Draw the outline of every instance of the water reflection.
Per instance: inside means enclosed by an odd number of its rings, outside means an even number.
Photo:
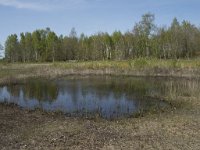
[[[13,85],[9,85],[0,87],[0,102],[14,103],[24,108],[32,109],[39,108],[48,111],[61,111],[67,114],[74,115],[79,115],[83,116],[92,115],[98,114],[104,118],[114,118],[124,116],[129,116],[139,112],[143,110],[147,111],[151,109],[160,109],[164,107],[168,107],[167,103],[154,99],[147,98],[150,96],[158,96],[156,97],[165,96],[185,96],[198,95],[200,88],[199,84],[199,80],[194,80],[178,79],[180,80],[157,78],[150,78],[118,77],[110,77],[106,76],[94,77],[80,77],[76,76],[74,77],[68,77],[57,80],[52,81],[48,80],[37,79],[27,80],[21,84]]]

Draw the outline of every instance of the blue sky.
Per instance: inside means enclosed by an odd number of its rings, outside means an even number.
[[[36,29],[44,28],[49,27],[58,34],[68,35],[72,27],[75,27],[79,34],[83,32],[89,35],[95,33],[99,31],[103,31],[111,33],[115,30],[120,30],[124,32],[128,30],[133,28],[134,23],[139,21],[142,14],[149,12],[155,14],[156,20],[156,24],[161,25],[169,25],[174,17],[176,17],[180,20],[186,19],[190,21],[198,26],[200,25],[200,0],[0,0],[0,43],[4,44],[6,37],[10,34],[15,33],[19,34],[21,32],[31,32]]]

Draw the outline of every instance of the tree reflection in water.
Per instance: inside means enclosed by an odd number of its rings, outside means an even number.
[[[0,88],[0,102],[14,103],[22,107],[30,109],[39,108],[48,111],[61,111],[65,114],[86,116],[87,115],[94,115],[98,114],[104,118],[113,118],[133,115],[142,111],[147,111],[153,109],[161,109],[169,106],[168,104],[162,101],[148,97],[153,97],[174,96],[172,97],[181,96],[199,96],[200,87],[198,79],[187,80],[185,79],[156,78],[147,78],[125,77],[96,76],[85,77],[75,76],[51,81],[42,79],[32,79],[27,80],[21,84],[4,86]]]

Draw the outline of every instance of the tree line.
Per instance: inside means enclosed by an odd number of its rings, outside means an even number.
[[[3,56],[2,53],[4,48],[3,47],[0,42],[0,60]]]
[[[116,31],[111,34],[104,32],[100,32],[96,34],[88,36],[82,34],[78,37],[74,27],[71,31],[69,35],[65,36],[61,35],[59,36],[49,28],[38,30],[31,33],[27,32],[25,33],[21,33],[19,38],[16,34],[9,35],[5,43],[5,60],[12,62],[50,62],[59,61],[78,60],[82,61],[93,60],[124,60],[145,57],[153,57],[163,59],[193,58],[200,55],[200,29],[189,22],[184,20],[180,23],[175,17],[169,27],[157,27],[155,24],[155,18],[153,14],[147,13],[142,16],[141,21],[135,24],[132,30],[124,33]]]

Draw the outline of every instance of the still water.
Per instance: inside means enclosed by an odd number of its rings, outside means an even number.
[[[79,76],[67,77],[53,80],[41,79],[32,79],[24,80],[17,84],[1,86],[0,89],[0,103],[12,103],[16,104],[22,108],[30,109],[33,110],[38,108],[47,111],[60,111],[70,116],[81,116],[85,117],[98,115],[100,117],[109,119],[121,117],[127,117],[146,111],[165,109],[171,106],[160,98],[151,98],[153,97],[178,96],[180,95],[189,96],[199,89],[199,81],[193,80],[182,79],[150,78],[122,77],[98,76],[83,77]]]

